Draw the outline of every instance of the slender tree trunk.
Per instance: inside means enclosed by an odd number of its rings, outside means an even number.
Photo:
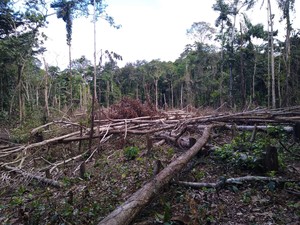
[[[171,104],[172,110],[174,107],[174,92],[173,87],[173,83],[171,80]]]
[[[244,68],[243,55],[243,36],[242,25],[240,22],[240,28],[241,36],[240,43],[241,41],[240,46],[240,71],[241,75],[242,91],[242,104],[244,108],[246,101],[246,85],[244,73],[244,69],[243,66]]]
[[[22,104],[22,93],[21,89],[22,91],[21,85],[19,85],[18,93],[19,105],[19,122],[21,123],[23,119],[23,115]]]
[[[139,100],[139,85],[137,83],[136,88],[136,100]]]
[[[278,75],[277,84],[278,92],[279,106],[280,107],[282,106],[282,102],[281,89],[280,73],[280,71],[281,67],[280,69],[281,66],[280,61],[279,59],[278,66]]]
[[[270,39],[271,57],[271,70],[272,86],[271,91],[272,89],[272,108],[276,108],[276,103],[275,86],[275,70],[274,53],[274,46],[273,29],[273,17],[271,8],[271,4],[270,0],[268,0],[268,4],[269,20],[270,31],[269,33]]]
[[[257,55],[255,50],[254,55],[254,66],[252,78],[252,99],[254,102],[254,103],[256,102],[255,89],[255,79],[256,75],[257,63]]]
[[[4,97],[3,99],[4,94],[4,90],[3,79],[2,75],[0,75],[0,96],[2,96],[0,99],[1,103],[0,104],[1,106],[0,111],[3,111],[4,107]]]
[[[45,88],[44,92],[45,106],[45,110],[47,118],[50,116],[49,110],[48,97],[48,68],[47,61],[46,63],[44,56],[43,59],[46,73],[45,71]]]
[[[83,103],[83,94],[82,85],[80,85],[79,88],[79,97],[80,105],[80,109],[82,109]]]
[[[219,89],[220,105],[220,106],[224,104],[223,87],[223,70],[224,54],[224,26],[223,21],[222,19],[221,29],[222,33],[221,48],[221,63],[220,74]]]
[[[193,98],[191,86],[191,77],[189,69],[188,63],[186,63],[185,77],[186,93],[186,99],[187,105],[192,105],[193,101]]]
[[[93,17],[94,31],[94,67],[93,82],[93,86],[94,88],[92,98],[92,102],[91,117],[91,121],[89,145],[88,144],[89,150],[89,154],[93,153],[92,152],[92,142],[94,130],[94,113],[95,109],[96,91],[96,78],[97,70],[96,51],[96,0],[93,0],[93,9],[94,13]],[[100,84],[99,87],[100,89]],[[100,94],[100,91],[99,92]]]
[[[110,105],[110,99],[109,101],[110,95],[110,85],[108,79],[106,82],[106,106],[109,107]]]
[[[72,106],[73,100],[73,82],[72,77],[73,79],[72,70],[72,65],[71,50],[71,44],[69,44],[69,68],[70,84],[70,103]]]
[[[101,80],[99,76],[99,78],[98,87],[99,85],[98,90],[98,100],[97,97],[97,89],[96,84],[97,74],[96,57],[96,56],[95,54],[94,65],[95,63],[94,68],[95,80],[94,85],[94,89],[95,101],[99,103],[100,105],[101,103]],[[103,52],[102,54],[102,50],[101,48],[100,53],[99,70],[101,70],[102,62]],[[96,43],[94,47],[96,50]],[[96,37],[96,32],[95,34],[95,39]],[[96,27],[95,28],[96,30]]]
[[[38,108],[39,104],[39,91],[37,86],[36,91],[36,105]]]
[[[154,79],[155,89],[155,102],[156,110],[158,110],[158,79],[156,78]]]
[[[181,84],[180,98],[180,106],[182,110],[183,108],[183,84]]]
[[[164,92],[163,96],[164,102],[164,109],[167,110],[168,106],[166,98],[166,94]]]
[[[285,7],[287,8],[286,17],[286,53],[285,57],[286,65],[286,72],[285,95],[285,105],[288,106],[292,103],[291,102],[290,100],[291,98],[290,93],[292,93],[291,90],[291,88],[289,84],[291,79],[291,48],[290,39],[292,27],[291,26],[289,9],[290,11],[290,0],[287,0],[287,3],[285,4],[289,4]]]
[[[18,76],[16,88],[16,89],[15,93],[14,91],[10,102],[10,107],[9,114],[11,115],[13,110],[14,100],[16,94],[18,93],[18,94],[20,98],[21,86],[21,80],[23,73],[23,72],[25,65],[25,61],[23,64],[19,65],[18,66]],[[20,104],[20,99],[19,102]]]
[[[267,53],[268,59],[268,70],[267,85],[267,92],[268,90],[267,99],[267,103],[269,109],[271,105],[270,101],[271,97],[271,74],[270,70],[271,72],[270,67],[270,46],[268,43],[268,55]],[[269,33],[269,28],[268,31]]]
[[[232,108],[234,106],[233,91],[233,71],[232,73],[233,67],[233,60],[231,59],[229,59],[230,61],[229,65],[230,69],[230,79],[229,90],[230,104]],[[234,20],[233,24],[231,28],[232,28],[231,37],[231,47],[230,51],[231,55],[230,58],[233,57],[233,45],[235,32],[236,16],[238,12],[237,11],[237,5],[238,1],[237,0],[235,4],[234,15]]]

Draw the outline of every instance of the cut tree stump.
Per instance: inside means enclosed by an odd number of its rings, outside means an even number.
[[[136,216],[149,202],[165,185],[169,183],[172,178],[179,173],[182,168],[194,157],[207,142],[210,136],[210,132],[213,126],[209,125],[204,129],[202,137],[188,150],[171,163],[151,180],[133,194],[129,199],[119,206],[105,218],[101,221],[100,221],[98,225],[126,225],[130,223]]]
[[[279,170],[279,166],[278,155],[277,148],[273,146],[268,146],[266,150],[266,154],[264,158],[264,168],[266,172],[274,171],[278,171]]]

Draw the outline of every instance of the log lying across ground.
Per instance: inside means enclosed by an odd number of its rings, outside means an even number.
[[[220,186],[224,186],[230,184],[242,184],[243,182],[252,181],[273,181],[279,183],[293,182],[296,183],[300,181],[298,180],[286,180],[274,177],[253,176],[245,176],[243,177],[232,178],[224,179],[225,180],[220,179],[220,181],[213,183],[208,183],[190,182],[180,181],[174,182],[177,184],[188,187],[195,188],[204,188],[202,187],[211,188],[219,188]]]
[[[283,125],[291,132],[291,126],[300,121],[300,106],[289,108],[272,110],[260,109],[236,113],[216,113],[211,115],[201,116],[192,115],[178,111],[181,113],[167,112],[159,116],[153,117],[140,117],[129,119],[116,119],[106,120],[95,122],[101,124],[94,127],[94,133],[93,138],[98,138],[104,135],[108,130],[108,135],[115,133],[122,133],[126,134],[129,133],[142,135],[152,133],[163,130],[168,130],[173,128],[184,121],[187,125],[203,125],[214,122],[226,122],[228,127],[237,124],[249,125],[250,124],[259,126],[260,125],[264,126],[268,123],[274,125],[278,124]],[[0,149],[0,157],[5,156],[34,148],[59,142],[64,143],[89,139],[90,135],[89,136],[90,129],[86,128],[84,133],[77,131],[57,137],[56,137],[36,143],[24,145],[20,145],[9,150],[7,149]],[[30,132],[34,133],[53,124],[63,124],[67,123],[63,121],[55,121],[34,129]],[[76,127],[81,127],[79,124],[68,122],[69,125]]]
[[[99,223],[98,225],[125,225],[130,223],[135,217],[148,203],[166,184],[168,184],[171,179],[180,172],[190,159],[191,159],[195,156],[206,143],[209,140],[210,132],[213,126],[209,124],[204,130],[202,137],[198,139],[194,146],[193,146],[187,151],[170,164],[163,170],[159,173],[150,181],[145,185],[133,194],[128,200],[118,207]]]
[[[32,174],[15,167],[7,166],[8,165],[4,166],[5,169],[11,172],[14,172],[21,175],[26,178],[37,180],[39,182],[43,183],[43,184],[52,186],[58,188],[60,188],[64,185],[61,182],[50,179],[37,175]]]

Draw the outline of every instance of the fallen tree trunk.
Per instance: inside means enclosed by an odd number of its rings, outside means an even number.
[[[5,165],[7,166],[4,166],[4,170],[5,169],[9,171],[12,171],[16,173],[20,174],[25,177],[36,180],[46,185],[49,185],[54,187],[59,188],[63,187],[63,184],[58,181],[57,181],[36,175],[30,173],[22,170],[18,168],[9,166]]]
[[[118,207],[99,223],[99,225],[126,225],[130,223],[135,217],[149,202],[162,188],[165,185],[177,174],[178,174],[183,167],[187,164],[189,160],[193,158],[207,142],[209,138],[211,129],[214,126],[210,125],[205,128],[202,136],[192,147],[170,164],[164,169],[159,173],[150,181],[137,191],[126,201]]]
[[[224,127],[228,129],[234,129],[232,128],[239,130],[249,131],[253,131],[254,129],[263,130],[261,131],[266,131],[271,128],[276,129],[274,128],[279,128],[279,126],[261,125],[254,126],[250,125],[236,125],[226,124]],[[281,128],[285,131],[290,133],[293,132],[293,127],[291,126],[284,126]],[[203,129],[207,126],[203,125],[198,125],[197,128],[199,129]]]
[[[192,182],[178,181],[174,183],[177,184],[188,187],[195,188],[204,188],[202,187],[211,188],[216,188],[229,184],[242,184],[243,182],[252,181],[273,181],[278,183],[293,182],[299,182],[299,180],[286,180],[274,177],[253,176],[252,176],[246,176],[242,177],[232,178],[225,179],[223,182],[222,180],[214,183],[204,183]]]

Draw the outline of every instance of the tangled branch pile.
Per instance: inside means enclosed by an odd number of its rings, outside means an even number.
[[[127,214],[122,212],[123,206],[115,211],[107,220],[115,220],[120,212],[123,216],[120,221],[130,222],[140,210],[141,204],[145,205],[156,191],[151,187],[160,188],[171,180],[175,172],[181,170],[186,164],[206,143],[210,135],[210,130],[216,126],[226,129],[259,129],[264,130],[268,126],[280,125],[288,132],[294,131],[296,141],[299,137],[300,107],[273,110],[259,109],[237,113],[219,113],[213,112],[209,115],[192,114],[177,110],[161,113],[157,113],[152,105],[142,105],[138,100],[123,99],[119,104],[112,106],[109,119],[95,121],[95,126],[93,130],[94,146],[92,150],[85,149],[85,142],[90,136],[91,130],[78,123],[64,120],[52,122],[32,130],[32,134],[41,133],[44,139],[36,143],[21,144],[15,144],[3,139],[0,146],[1,172],[2,186],[7,187],[11,185],[11,181],[17,181],[22,177],[26,177],[28,181],[35,180],[44,184],[61,188],[65,186],[62,182],[64,176],[74,177],[80,172],[84,178],[85,170],[82,166],[91,164],[95,151],[100,152],[102,143],[111,141],[115,144],[120,141],[125,145],[129,135],[147,135],[145,150],[147,155],[154,145],[160,145],[162,140],[178,148],[189,149],[187,153],[175,157],[161,174],[157,174],[154,180],[150,180],[147,187],[136,193],[150,193],[146,199],[137,194],[128,200],[127,204],[132,205],[132,201],[137,201],[134,212],[129,210],[131,217],[127,218]],[[49,135],[57,133],[58,129],[68,131],[58,136]],[[193,138],[189,135],[193,133]],[[50,138],[45,138],[47,134]]]
[[[143,104],[140,100],[127,97],[124,97],[120,102],[115,104],[111,106],[110,113],[110,117],[114,119],[126,119],[140,117],[146,116],[150,116],[152,117],[158,114],[158,111],[156,110],[154,105],[149,101],[147,101]]]

